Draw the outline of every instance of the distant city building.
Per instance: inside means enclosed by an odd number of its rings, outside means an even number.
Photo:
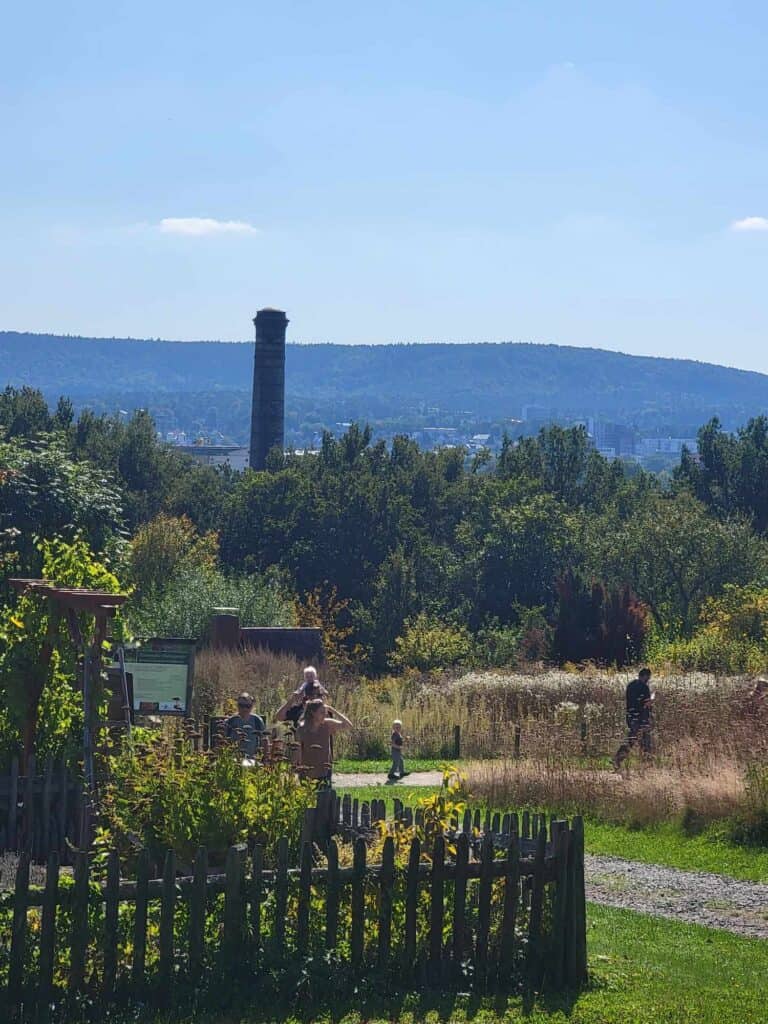
[[[470,450],[477,451],[490,447],[490,439],[491,435],[487,433],[477,434],[470,437],[467,443],[467,446]]]
[[[696,439],[688,438],[656,437],[646,438],[640,440],[637,453],[643,457],[659,454],[672,455],[681,455],[683,447],[687,447],[691,452],[697,452],[698,443]]]
[[[176,446],[179,451],[191,456],[203,464],[214,466],[220,466],[229,465],[233,470],[242,471],[249,467],[249,449],[245,446],[219,444],[184,444]]]
[[[621,457],[634,456],[636,452],[636,433],[633,428],[620,424],[597,421],[594,426],[594,439],[595,447],[600,451],[604,449],[613,449],[615,457]]]

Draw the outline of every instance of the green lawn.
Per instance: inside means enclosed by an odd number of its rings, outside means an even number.
[[[768,849],[739,846],[719,839],[711,833],[690,836],[685,834],[679,826],[670,824],[639,830],[588,820],[585,824],[586,850],[591,853],[609,855],[651,863],[657,863],[686,870],[715,872],[750,881],[768,881]]]
[[[157,1024],[285,1024],[299,1020],[325,1022],[329,1024],[445,1024],[472,1021],[476,1024],[566,1024],[765,1024],[768,1019],[768,943],[697,927],[589,905],[589,951],[592,976],[591,987],[576,1000],[550,999],[526,1016],[519,998],[500,1001],[475,999],[470,996],[426,993],[395,997],[380,996],[363,1001],[352,992],[335,991],[330,1007],[300,1019],[271,1007],[259,1007],[257,997],[249,1009],[235,1014],[197,1013],[193,1017],[157,1018]]]
[[[585,839],[587,852],[664,865],[686,870],[715,872],[750,881],[768,881],[768,849],[739,846],[719,839],[711,832],[693,836],[686,834],[678,825],[670,824],[644,829],[631,829],[590,819],[585,822]],[[435,791],[429,787],[416,787],[398,783],[392,786],[371,786],[338,791],[347,792],[361,801],[376,798],[386,798],[390,810],[394,795],[406,803],[413,803]]]

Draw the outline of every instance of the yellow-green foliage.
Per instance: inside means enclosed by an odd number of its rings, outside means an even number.
[[[423,613],[406,624],[405,632],[395,640],[395,652],[392,658],[393,666],[400,668],[412,668],[425,671],[453,666],[465,662],[472,649],[472,638],[466,627],[449,625]]]
[[[212,532],[200,536],[188,516],[175,517],[162,513],[138,529],[130,544],[129,566],[131,578],[140,591],[163,589],[174,575],[185,567],[205,568],[216,569],[218,562],[218,536]]]
[[[53,636],[53,653],[48,667],[41,661],[41,652],[49,627],[50,604],[41,597],[32,594],[19,598],[15,605],[0,609],[0,742],[8,752],[16,752],[21,742],[21,732],[25,722],[33,710],[33,695],[41,691],[35,752],[39,756],[62,756],[80,728],[82,719],[81,699],[75,690],[76,654],[66,621],[60,620]],[[116,594],[121,590],[118,580],[105,564],[95,558],[87,543],[79,536],[71,543],[58,539],[40,542],[38,546],[43,562],[43,577],[63,586],[92,588]],[[86,637],[92,632],[93,617],[80,613],[78,617],[82,634]],[[121,624],[119,615],[114,622],[114,632],[119,636]]]
[[[465,776],[454,767],[446,766],[443,770],[443,777],[440,789],[418,800],[418,807],[421,812],[418,823],[407,825],[401,820],[387,820],[378,822],[382,840],[391,835],[395,841],[396,861],[401,864],[407,863],[411,842],[417,837],[421,844],[422,859],[432,860],[435,842],[438,836],[445,836],[451,829],[455,818],[461,820],[466,808],[467,791]],[[446,845],[449,853],[455,855],[455,844],[449,841]],[[376,848],[372,859],[380,860],[380,851]]]
[[[103,849],[115,848],[130,860],[140,847],[147,847],[158,860],[171,848],[185,864],[190,865],[199,846],[205,846],[212,855],[221,854],[231,845],[251,839],[264,846],[267,858],[272,858],[278,840],[285,835],[297,850],[304,810],[315,804],[315,785],[298,779],[290,766],[279,762],[267,767],[243,768],[239,751],[227,745],[205,754],[193,752],[167,734],[158,734],[144,742],[130,743],[110,761],[110,781],[103,794],[98,845]]]
[[[721,596],[707,600],[702,609],[699,626],[692,638],[679,640],[660,645],[655,652],[655,661],[674,665],[686,670],[705,670],[729,673],[760,673],[768,666],[768,589],[752,585],[744,586],[726,585]]]

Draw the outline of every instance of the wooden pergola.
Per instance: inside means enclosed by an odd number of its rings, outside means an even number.
[[[94,760],[94,736],[97,725],[97,708],[95,699],[102,670],[104,641],[106,640],[108,623],[127,599],[127,595],[118,595],[92,589],[61,586],[52,581],[39,579],[12,578],[7,581],[20,594],[40,597],[49,603],[48,626],[40,654],[40,673],[33,679],[24,731],[24,759],[25,765],[33,751],[39,711],[39,705],[53,652],[60,622],[65,618],[74,648],[82,658],[82,685],[84,718],[83,741],[83,760],[86,789],[86,805],[82,826],[81,845],[86,842],[90,829],[90,804],[94,794],[95,783]],[[94,617],[94,627],[91,636],[83,636],[78,613],[84,613]]]

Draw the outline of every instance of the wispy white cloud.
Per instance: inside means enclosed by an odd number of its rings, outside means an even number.
[[[768,231],[768,217],[758,216],[753,216],[734,221],[731,225],[732,230],[741,232]]]
[[[221,221],[213,218],[195,217],[170,217],[161,219],[159,226],[162,233],[196,237],[227,234],[238,235],[251,235],[258,234],[258,229],[249,223],[242,221]]]

